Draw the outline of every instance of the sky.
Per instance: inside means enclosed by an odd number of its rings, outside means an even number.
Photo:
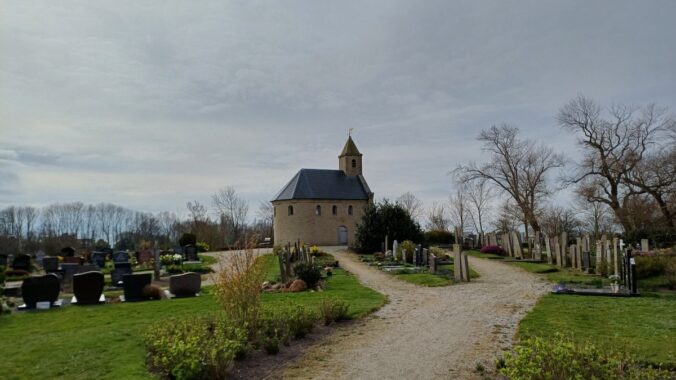
[[[338,158],[349,131],[364,156],[364,175],[377,198],[395,198],[409,190],[428,205],[447,200],[454,180],[447,173],[461,163],[486,160],[476,137],[482,129],[505,123],[519,127],[522,137],[538,140],[573,159],[578,155],[573,137],[556,125],[558,108],[580,93],[608,106],[619,103],[641,106],[653,102],[676,111],[676,1],[398,1],[140,1],[5,1],[0,6],[0,208],[11,204],[40,206],[57,202],[114,203],[137,210],[185,212],[185,202],[195,200],[208,204],[211,195],[224,186],[232,186],[256,208],[259,201],[269,201],[300,168],[338,168]],[[566,202],[565,192],[556,196],[557,201]]]

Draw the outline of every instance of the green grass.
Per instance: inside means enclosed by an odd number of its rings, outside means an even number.
[[[218,261],[215,257],[204,254],[199,254],[199,258],[202,262],[203,265],[212,265],[217,263]]]
[[[148,326],[168,318],[201,316],[219,312],[220,306],[209,288],[205,288],[202,297],[94,306],[72,306],[46,311],[16,313],[0,317],[0,372],[2,379],[55,378],[84,379],[152,379],[145,366],[145,351],[142,340],[142,335]],[[323,298],[334,297],[350,302],[350,316],[359,317],[383,305],[386,300],[385,296],[361,285],[354,276],[338,268],[328,282],[328,289],[322,292],[284,293],[268,293],[263,295],[263,303],[267,305],[278,305],[300,304],[313,308],[317,307]]]
[[[663,363],[676,368],[676,302],[676,295],[657,295],[632,298],[618,298],[558,295],[549,294],[543,297],[536,306],[521,322],[519,332],[520,337],[538,336],[550,339],[557,332],[567,335],[580,342],[591,342],[604,350],[617,350],[629,352],[636,360],[656,364]]]
[[[453,264],[444,264],[438,266],[438,272],[435,274],[427,272],[419,273],[397,273],[393,275],[400,280],[418,285],[431,287],[446,286],[456,283],[453,278],[454,268]],[[479,274],[470,268],[470,279],[480,277]]]
[[[489,259],[498,260],[504,260],[504,258],[506,257],[495,254],[487,253],[482,253],[478,251],[474,250],[469,250],[471,251],[466,251],[468,256],[472,256],[473,257]]]
[[[517,266],[529,272],[538,274],[558,272],[560,270],[556,266],[547,264],[512,261],[513,262],[508,262],[512,265]]]

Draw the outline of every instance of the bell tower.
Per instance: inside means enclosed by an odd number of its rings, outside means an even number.
[[[356,176],[362,174],[362,155],[359,151],[350,135],[339,157],[339,169],[343,171],[347,176]]]

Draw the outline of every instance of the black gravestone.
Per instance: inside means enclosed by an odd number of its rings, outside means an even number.
[[[91,271],[89,272],[80,273],[73,276],[73,292],[78,305],[85,305],[98,304],[104,288],[104,276],[101,272],[95,271]]]
[[[72,247],[63,247],[60,252],[62,257],[73,257],[75,254],[75,249]]]
[[[113,254],[113,261],[116,263],[128,262],[129,260],[129,255],[127,252],[123,251],[118,251]]]
[[[31,309],[35,308],[38,302],[48,302],[52,304],[57,300],[60,290],[60,283],[58,277],[53,274],[48,274],[44,276],[29,277],[24,280],[21,287],[22,295],[26,308]]]
[[[12,264],[12,268],[15,270],[23,270],[29,272],[30,272],[31,268],[31,258],[29,255],[25,254],[20,254],[13,259]]]
[[[187,246],[185,247],[184,248],[184,257],[185,261],[198,261],[197,247],[191,246]]]
[[[50,256],[45,256],[43,259],[43,268],[46,273],[59,271],[59,261],[58,257]]]
[[[192,272],[171,276],[169,279],[169,283],[170,293],[177,297],[191,297],[196,295],[200,291],[201,285],[201,277],[199,274]]]
[[[114,263],[115,268],[111,272],[111,285],[115,287],[120,287],[122,284],[123,276],[128,274],[132,274],[131,263],[127,262],[123,262],[121,263]]]
[[[139,274],[127,274],[123,276],[123,285],[125,302],[146,300],[147,298],[143,291],[145,286],[151,284],[152,280],[152,273],[141,273]]]
[[[72,280],[74,275],[78,272],[79,264],[73,263],[62,263],[61,265],[61,269],[63,273],[63,279],[64,285],[68,285],[72,284]]]
[[[106,253],[102,252],[95,251],[90,254],[90,262],[94,265],[95,265],[99,268],[104,268],[105,266],[105,254]]]

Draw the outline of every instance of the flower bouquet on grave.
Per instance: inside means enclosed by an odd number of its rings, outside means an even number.
[[[611,290],[613,293],[617,293],[619,292],[619,288],[620,276],[616,275],[612,275],[608,277],[611,282]]]

